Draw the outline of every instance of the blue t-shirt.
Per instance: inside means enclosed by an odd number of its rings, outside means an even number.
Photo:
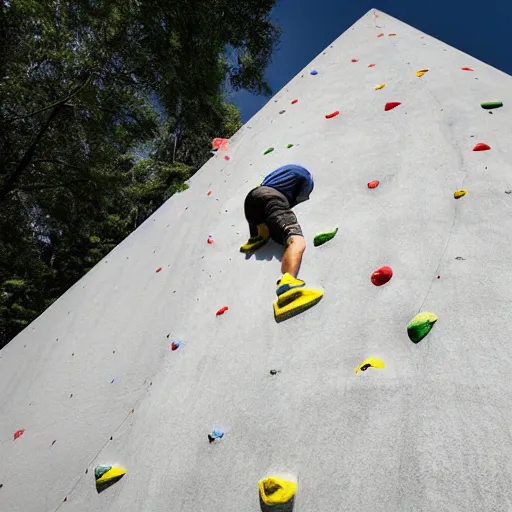
[[[292,206],[304,201],[308,200],[311,193],[314,187],[313,179],[311,173],[306,169],[297,165],[290,164],[281,167],[273,171],[267,175],[261,185],[271,187],[277,190],[286,196],[289,200]]]

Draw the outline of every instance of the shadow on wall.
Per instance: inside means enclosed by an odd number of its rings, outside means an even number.
[[[293,512],[295,498],[294,496],[291,500],[284,504],[268,505],[262,500],[261,495],[259,495],[260,507],[262,512]]]
[[[283,247],[270,240],[264,247],[251,254],[246,254],[246,260],[251,258],[253,254],[257,261],[270,261],[274,258],[281,262],[284,249]]]

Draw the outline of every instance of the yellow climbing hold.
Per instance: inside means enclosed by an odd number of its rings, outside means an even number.
[[[455,199],[458,199],[466,195],[467,191],[463,189],[462,189],[455,191],[454,196]]]
[[[360,371],[365,371],[369,368],[371,367],[376,368],[385,368],[385,363],[381,360],[374,358],[369,358],[365,360],[356,368],[356,375]]]
[[[273,476],[270,476],[260,481],[259,486],[260,496],[263,502],[268,505],[276,505],[288,503],[295,495],[297,488],[297,483],[289,481]]]
[[[428,69],[421,69],[423,70],[418,70],[416,73],[416,75],[417,77],[421,77],[429,71]]]
[[[95,476],[96,484],[98,492],[100,492],[109,486],[113,484],[122,478],[126,474],[126,470],[119,467],[113,466],[97,466],[95,469]]]
[[[384,88],[387,85],[384,83],[382,84],[380,84],[375,86],[375,90],[379,90]]]

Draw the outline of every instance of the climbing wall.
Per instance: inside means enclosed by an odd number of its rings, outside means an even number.
[[[281,475],[298,483],[295,511],[466,511],[511,510],[512,326],[507,320],[512,300],[512,154],[511,77],[380,12],[370,11],[299,73],[226,144],[217,142],[219,150],[190,182],[190,188],[171,199],[0,353],[0,510],[5,511],[96,511],[249,512],[259,510],[258,481],[269,475]],[[300,275],[309,286],[324,289],[324,300],[305,313],[278,324],[273,319],[276,280],[280,277],[280,248],[271,244],[249,258],[238,252],[248,235],[242,207],[245,196],[270,171],[288,162],[306,166],[316,179],[311,200],[295,208],[308,243]],[[98,494],[95,484],[95,467],[107,465],[127,470],[119,482]],[[340,228],[334,238],[318,248],[313,245],[315,235]],[[504,106],[484,109],[480,104],[497,101]]]

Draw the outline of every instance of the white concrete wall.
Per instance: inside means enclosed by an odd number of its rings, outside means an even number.
[[[267,104],[230,142],[230,162],[216,154],[191,181],[191,188],[170,200],[0,353],[0,510],[26,512],[63,510],[84,511],[248,512],[258,510],[257,481],[272,471],[290,472],[300,479],[296,508],[299,512],[378,511],[500,511],[511,510],[512,326],[508,319],[512,299],[511,246],[512,218],[512,170],[510,150],[512,90],[510,77],[388,16],[369,12],[313,61]],[[317,183],[310,201],[295,208],[309,243],[300,275],[310,285],[324,288],[324,300],[306,313],[278,325],[273,321],[272,304],[280,271],[279,248],[271,245],[249,260],[237,251],[248,235],[243,213],[244,196],[266,173],[286,163],[299,163],[310,169]],[[429,336],[416,346],[407,338],[406,325],[420,311],[433,311],[440,318]],[[125,478],[98,496],[95,490],[93,467],[114,462],[128,469]],[[372,286],[369,275],[382,264],[393,267],[394,278],[382,288]],[[370,355],[384,360],[387,368],[355,374],[354,369]],[[339,227],[337,238],[318,249],[312,246],[315,233]],[[480,101],[501,99],[505,106],[491,114],[479,107]],[[210,445],[206,435],[217,425],[227,431],[221,442]],[[471,152],[480,140],[493,148],[487,152]],[[386,101],[402,101],[398,108],[384,113]],[[453,191],[465,187],[469,194],[456,202]],[[186,345],[172,353],[171,340],[183,339]],[[215,311],[226,304],[230,311],[217,319]],[[378,189],[368,190],[367,181],[381,180]],[[25,434],[13,442],[13,432],[23,427]],[[431,70],[420,79],[414,73],[423,67]],[[340,116],[327,120],[324,115],[338,109]],[[388,86],[376,92],[374,86],[384,81]],[[205,243],[211,233],[216,244]],[[272,145],[274,153],[262,155]]]

